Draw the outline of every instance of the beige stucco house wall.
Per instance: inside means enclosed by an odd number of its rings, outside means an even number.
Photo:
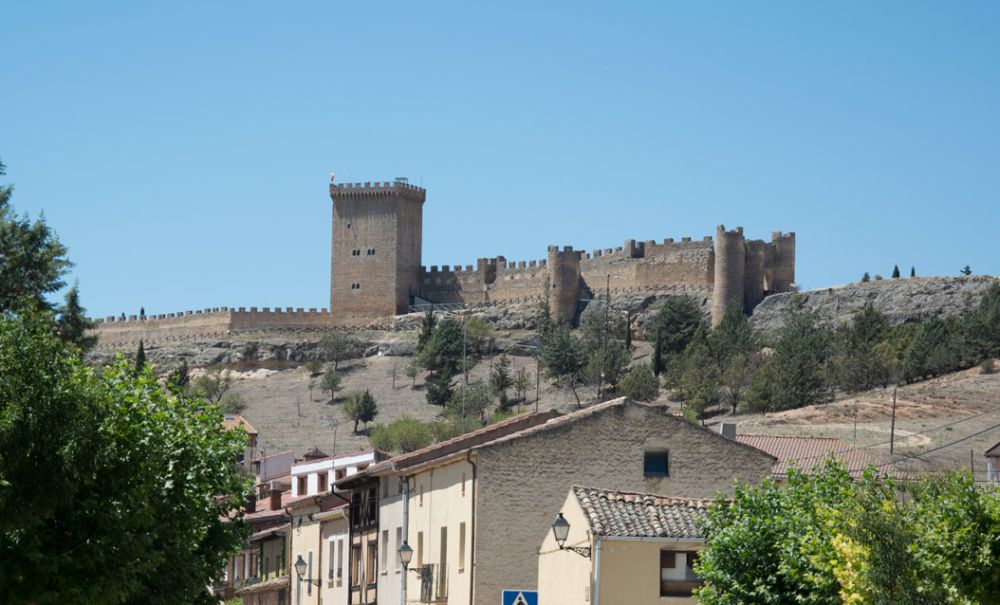
[[[322,559],[323,566],[320,571],[320,577],[322,581],[319,599],[320,605],[345,605],[348,599],[348,567],[349,531],[346,506],[332,510],[315,514],[314,518],[320,523],[320,532]]]
[[[504,589],[535,589],[538,585],[538,548],[550,530],[550,523],[574,484],[596,485],[609,489],[690,498],[712,498],[717,492],[729,493],[736,479],[756,484],[770,475],[774,458],[754,448],[733,441],[667,413],[664,408],[617,399],[551,420],[541,425],[486,444],[474,449],[477,481],[475,495],[474,562],[475,568],[474,599],[476,603],[495,603]],[[669,458],[668,476],[645,476],[643,464],[645,451],[667,451]]]
[[[580,605],[590,603],[593,583],[592,560],[568,550],[560,550],[550,530],[542,541],[537,559],[538,563],[538,579],[539,605]],[[572,491],[559,509],[570,524],[570,529],[565,546],[593,546],[588,524]]]
[[[325,565],[321,540],[321,523],[309,517],[320,511],[316,504],[292,504],[290,510],[292,514],[290,534],[291,538],[291,554],[289,562],[291,587],[290,596],[292,605],[319,605],[320,588],[307,580],[323,580]],[[300,556],[307,563],[306,572],[301,580],[297,575],[295,565]],[[314,498],[309,497],[307,501],[312,502]]]

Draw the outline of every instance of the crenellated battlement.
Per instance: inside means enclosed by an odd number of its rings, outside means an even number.
[[[329,188],[330,196],[335,199],[364,198],[371,198],[397,195],[403,198],[423,202],[426,198],[426,190],[420,187],[399,180],[391,182],[362,182],[330,184]]]

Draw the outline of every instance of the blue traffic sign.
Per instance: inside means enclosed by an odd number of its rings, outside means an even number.
[[[538,592],[533,590],[513,590],[502,590],[502,605],[538,605]]]

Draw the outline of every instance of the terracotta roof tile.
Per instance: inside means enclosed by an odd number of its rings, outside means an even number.
[[[574,486],[573,490],[594,535],[598,536],[691,539],[695,540],[704,538],[697,526],[697,520],[705,515],[706,508],[712,501],[670,497]]]
[[[238,414],[224,414],[223,425],[224,430],[231,430],[241,425],[248,434],[253,435],[258,435],[257,431],[245,418]]]
[[[853,477],[860,477],[866,467],[877,463],[866,451],[853,448],[846,443],[834,438],[764,435],[736,435],[737,441],[764,451],[778,459],[772,468],[772,475],[776,477],[784,477],[788,469],[795,466],[806,471],[824,463],[830,456],[841,462]]]

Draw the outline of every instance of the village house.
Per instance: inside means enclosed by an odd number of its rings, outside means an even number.
[[[267,499],[253,499],[248,505],[244,519],[251,532],[241,552],[230,559],[226,574],[227,582],[234,595],[242,597],[244,605],[287,605],[289,582],[287,565],[289,549],[288,539],[289,525],[285,509],[291,498],[287,484],[274,480]]]
[[[664,408],[633,402],[621,398],[563,415],[525,414],[504,423],[377,464],[343,484],[359,496],[364,495],[376,512],[369,512],[364,531],[367,559],[360,559],[361,551],[351,548],[351,567],[362,566],[368,585],[374,581],[380,603],[397,603],[405,590],[405,602],[495,603],[505,589],[538,590],[538,546],[550,530],[553,511],[560,510],[572,485],[589,484],[627,492],[664,494],[673,497],[707,498],[730,490],[735,479],[755,483],[770,475],[775,457],[668,414]],[[400,553],[400,547],[410,550],[407,573],[390,569],[388,552]],[[385,509],[379,507],[381,481],[388,481]],[[378,558],[378,540],[384,540],[385,559]],[[349,603],[374,603],[374,598]]]
[[[988,485],[996,486],[1000,485],[1000,442],[985,451],[985,455],[987,459],[987,474],[986,479]]]
[[[329,456],[315,450],[309,453],[309,458],[291,467],[292,494],[286,509],[290,520],[291,554],[289,559],[292,603],[299,605],[341,604],[347,602],[348,586],[343,577],[348,539],[348,508],[351,502],[349,493],[336,491],[334,481],[355,475],[388,456],[383,452],[370,449]]]
[[[691,592],[702,584],[692,567],[705,540],[697,525],[710,501],[669,497],[582,487],[572,487],[538,550],[538,600],[540,605],[579,605],[585,603],[612,605],[623,603],[631,605],[666,605],[696,603]]]

